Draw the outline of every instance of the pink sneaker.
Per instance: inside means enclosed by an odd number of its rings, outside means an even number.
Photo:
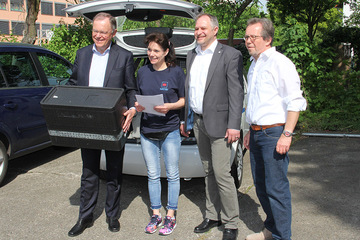
[[[152,215],[151,219],[148,225],[146,226],[145,231],[147,233],[151,234],[155,232],[156,232],[157,228],[161,226],[162,224],[162,219],[160,215]]]
[[[172,233],[176,226],[176,221],[175,217],[166,216],[164,219],[164,221],[163,225],[159,231],[159,234],[162,235],[168,235]]]

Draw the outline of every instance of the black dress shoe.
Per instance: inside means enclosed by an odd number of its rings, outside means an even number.
[[[120,229],[120,224],[118,220],[119,219],[113,219],[108,217],[107,216],[106,221],[108,224],[108,229],[112,232],[118,232]]]
[[[93,224],[93,219],[91,218],[87,219],[79,219],[75,225],[73,227],[68,233],[68,236],[73,237],[80,235],[85,229],[91,227]]]
[[[238,233],[238,229],[233,229],[225,228],[223,232],[223,240],[236,240],[237,238]]]
[[[205,218],[203,222],[199,225],[196,228],[195,226],[194,232],[197,233],[203,233],[208,231],[212,228],[218,226],[220,226],[222,224],[221,221],[211,220],[207,218]]]

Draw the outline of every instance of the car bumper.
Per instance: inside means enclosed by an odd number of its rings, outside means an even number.
[[[196,144],[192,145],[182,145],[180,151],[179,167],[180,177],[186,179],[194,178],[199,177],[204,177],[205,173],[201,162],[197,146]],[[136,143],[126,143],[125,148],[125,152],[123,168],[123,173],[126,174],[132,175],[147,176],[147,170],[143,156],[142,152],[141,145]],[[100,168],[103,170],[106,170],[106,163],[104,151],[102,151],[101,160],[101,164]],[[161,165],[161,177],[166,177],[165,163],[162,158]]]

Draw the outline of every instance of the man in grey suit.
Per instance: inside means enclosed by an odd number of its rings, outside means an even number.
[[[187,137],[192,124],[203,166],[206,173],[205,181],[206,203],[205,220],[194,229],[194,233],[203,233],[223,223],[225,228],[222,239],[236,239],[238,234],[239,210],[237,192],[233,179],[230,173],[231,167],[230,163],[231,143],[237,141],[240,137],[240,128],[243,104],[243,84],[242,71],[243,65],[241,52],[231,47],[222,44],[217,41],[218,23],[217,18],[209,14],[202,14],[197,17],[194,35],[198,45],[195,49],[189,52],[187,58],[187,75],[185,85],[185,96],[186,102],[181,133]]]

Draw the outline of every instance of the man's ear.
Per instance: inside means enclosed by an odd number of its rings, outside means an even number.
[[[215,26],[213,30],[214,30],[215,33],[214,36],[217,36],[219,28],[216,26]]]
[[[268,39],[264,39],[266,42],[266,46],[270,46],[271,48],[271,44],[273,39],[270,37]]]

